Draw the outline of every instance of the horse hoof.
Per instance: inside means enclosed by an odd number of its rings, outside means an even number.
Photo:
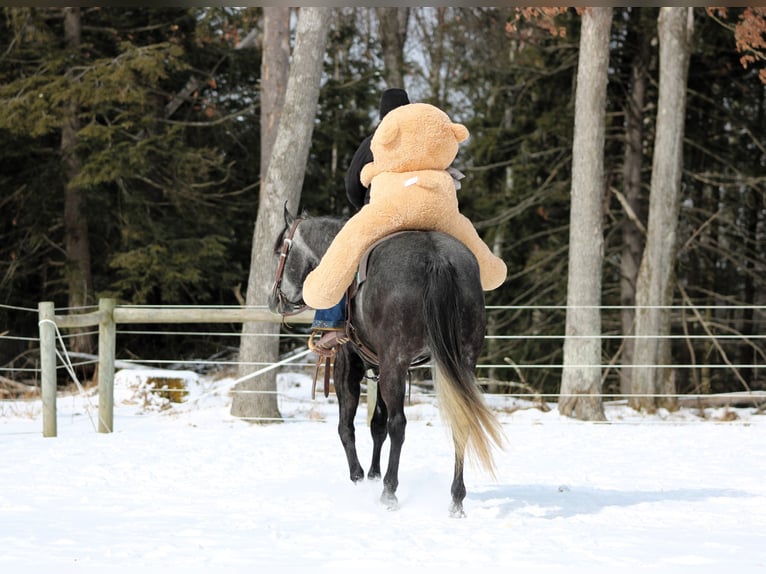
[[[380,472],[370,471],[367,476],[368,480],[373,481],[378,481],[382,478],[380,477],[382,476]]]
[[[382,504],[386,507],[386,509],[390,511],[394,511],[399,509],[399,503],[397,497],[393,494],[384,492],[381,496],[381,500]]]
[[[350,473],[350,478],[352,482],[357,483],[361,482],[364,478],[364,471],[361,469],[357,470],[355,470]]]
[[[451,503],[449,511],[451,518],[465,518],[466,515],[461,504]]]

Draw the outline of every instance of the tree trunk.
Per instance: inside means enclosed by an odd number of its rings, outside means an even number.
[[[286,200],[292,209],[296,209],[299,202],[316,114],[327,34],[331,8],[300,8],[292,62],[290,69],[282,114],[262,190],[254,232],[246,300],[247,306],[264,305],[274,279],[273,248],[274,241],[283,224],[283,206]],[[234,416],[253,418],[266,422],[282,419],[277,404],[275,372],[271,371],[271,376],[247,379],[236,385],[231,411]],[[239,377],[243,377],[253,372],[256,365],[274,362],[278,355],[278,339],[279,325],[271,324],[248,323],[243,325],[240,353]]]
[[[64,183],[64,222],[66,265],[66,276],[68,292],[68,304],[71,309],[91,304],[93,291],[87,215],[85,210],[86,204],[85,191],[72,182],[81,172],[81,162],[76,151],[77,135],[80,128],[79,114],[80,110],[79,101],[71,100],[66,106],[62,125],[60,149],[63,163]],[[64,32],[67,49],[74,54],[79,50],[81,39],[81,24],[80,9],[76,7],[63,8],[64,20]],[[70,343],[73,352],[91,353],[94,346],[93,337],[80,330]]]
[[[692,8],[661,8],[658,22],[660,57],[660,78],[646,245],[637,279],[634,363],[631,399],[629,403],[633,408],[654,412],[658,406],[673,408],[678,404],[671,396],[657,397],[676,393],[671,370],[667,366],[670,360],[670,344],[669,340],[671,312],[667,307],[673,302],[674,272],[677,249],[677,229],[681,195],[680,193],[688,66],[690,56],[693,25]]]
[[[635,294],[637,276],[643,250],[644,238],[639,224],[641,220],[641,176],[644,138],[643,121],[650,43],[650,36],[642,31],[640,8],[635,8],[638,17],[634,19],[637,32],[638,49],[635,53],[631,68],[631,80],[625,110],[625,140],[623,174],[623,193],[628,206],[639,220],[635,222],[629,213],[621,224],[623,245],[620,266],[620,291],[622,332],[625,336],[621,357],[620,388],[622,394],[627,395],[631,392],[632,371],[634,342]]]
[[[486,333],[486,341],[487,355],[490,359],[491,364],[497,362],[496,357],[500,357],[503,353],[501,349],[500,340],[495,338],[499,331],[498,324],[498,317],[496,313],[490,313],[487,318]],[[507,389],[503,388],[497,383],[500,379],[497,367],[493,366],[488,369],[488,376],[489,380],[494,382],[486,389],[491,393],[505,393]],[[502,257],[502,246],[505,240],[505,230],[501,227],[495,235],[493,242],[492,249],[493,254],[498,257]]]
[[[764,277],[766,269],[764,258],[757,255],[766,253],[762,246],[764,233],[758,231],[764,229],[764,210],[755,208],[759,201],[759,194],[755,186],[750,186],[747,195],[747,208],[744,215],[746,222],[745,236],[748,256],[745,265],[750,272],[744,276],[743,298],[745,305],[763,305],[763,290],[756,286],[755,277]],[[759,324],[762,319],[763,311],[756,313],[753,307],[744,310],[740,332],[749,339],[752,335],[764,332],[763,326]],[[756,133],[766,133],[766,90],[762,90],[756,120],[754,127]],[[746,342],[741,342],[739,349],[739,363],[744,364],[757,364],[758,352]],[[758,371],[755,367],[742,369],[742,376],[752,388],[758,379]],[[760,158],[753,153],[753,174],[760,173]]]
[[[261,114],[260,125],[261,152],[260,156],[261,190],[261,200],[263,199],[264,183],[283,107],[289,71],[290,47],[290,7],[275,6],[263,8],[264,20],[263,52],[261,69],[260,110]]]
[[[388,8],[375,8],[379,22],[379,29],[384,65],[383,75],[388,88],[396,87],[404,89],[404,72],[405,68],[404,55],[404,46],[406,41],[409,12],[409,7],[392,7]]]
[[[436,20],[428,51],[430,59],[428,82],[430,90],[430,102],[438,107],[445,107],[447,91],[445,83],[442,76],[446,50],[445,45],[446,7],[442,7],[435,8],[436,14]]]
[[[601,322],[600,309],[603,254],[603,229],[605,106],[612,8],[588,8],[583,14],[577,77],[574,132],[569,247],[569,264],[567,294],[566,335],[563,352],[564,359],[559,410],[562,414],[585,420],[605,420],[601,396]]]

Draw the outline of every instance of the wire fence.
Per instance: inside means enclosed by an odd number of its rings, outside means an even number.
[[[239,329],[209,329],[177,330],[161,326],[154,329],[117,328],[118,337],[184,338],[189,339],[214,340],[227,349],[226,354],[231,358],[185,358],[163,359],[147,357],[122,359],[120,363],[148,366],[152,365],[193,367],[203,371],[212,368],[218,369],[246,365],[262,367],[268,364],[260,362],[243,362],[235,358],[237,346],[242,337],[278,337],[282,343],[303,344],[308,336],[306,332],[289,333],[283,331],[276,335],[255,333],[244,333]],[[738,333],[708,333],[686,334],[673,333],[662,336],[666,339],[678,341],[710,341],[715,340],[740,342],[747,341],[754,346],[753,360],[749,362],[716,363],[676,362],[653,366],[677,369],[757,369],[766,373],[766,333],[752,333],[745,335]],[[485,341],[557,342],[562,344],[566,338],[592,339],[594,335],[571,335],[543,333],[494,334],[485,335]],[[563,362],[484,362],[477,364],[478,375],[489,369],[515,372],[519,370],[550,369],[563,369]],[[13,356],[4,364],[0,365],[0,375],[10,379],[34,378],[39,372],[39,366],[18,366]],[[23,336],[0,330],[0,343],[16,342],[28,347],[27,352],[33,354],[39,343],[39,336]],[[566,311],[566,306],[522,306],[490,306],[487,310],[520,311],[542,311],[547,310]],[[719,305],[696,307],[715,311],[754,310],[763,314],[766,326],[766,306]],[[657,337],[652,335],[645,336],[614,333],[601,333],[597,338],[605,342]],[[76,333],[62,331],[61,336],[66,344],[77,337],[98,335],[98,329],[80,330]],[[77,359],[72,363],[76,368],[96,364],[99,358],[95,355],[74,354]],[[30,324],[36,324],[38,309],[1,305],[0,308],[29,313]],[[599,364],[582,366],[602,369],[629,368],[643,365],[617,365],[612,361],[603,361]],[[60,313],[73,314],[98,310],[96,306],[71,308],[61,307],[55,310]],[[600,306],[601,311],[611,311],[632,308],[625,306]],[[306,360],[292,365],[308,368],[314,366],[314,362]],[[165,306],[161,308],[189,309],[201,307],[179,306]],[[235,309],[231,306],[205,307],[205,309]],[[683,306],[663,306],[662,309],[679,310]],[[150,310],[159,308],[154,306],[145,306]],[[64,365],[58,365],[57,369],[64,370]],[[547,393],[554,396],[558,393]]]
[[[242,365],[254,370],[271,369],[274,365],[263,362],[244,362],[237,359],[238,344],[242,337],[278,337],[287,357],[306,345],[307,333],[299,327],[292,332],[284,329],[277,335],[243,333],[240,325],[198,322],[190,329],[169,328],[165,323],[149,326],[122,325],[117,328],[116,336],[119,341],[146,338],[169,341],[214,341],[218,349],[215,354],[203,357],[137,357],[125,356],[118,359],[117,368],[153,367],[167,369],[189,369],[205,375],[215,373],[235,373]],[[759,395],[766,386],[763,379],[766,374],[766,333],[752,330],[745,335],[739,332],[724,332],[671,333],[667,339],[687,343],[691,341],[746,344],[753,349],[750,361],[706,361],[694,360],[657,365],[677,370],[735,371],[748,370],[754,385],[741,391]],[[0,352],[4,353],[4,364],[0,365],[0,401],[20,396],[39,397],[41,372],[37,354],[40,336],[20,335],[0,328]],[[494,395],[532,401],[555,401],[563,395],[529,383],[523,374],[543,370],[549,373],[560,373],[564,366],[558,355],[558,360],[538,362],[515,362],[507,358],[502,361],[484,360],[477,365],[477,375],[480,383]],[[560,333],[543,332],[503,333],[490,331],[486,336],[486,347],[497,343],[562,345],[566,337]],[[604,387],[600,395],[605,401],[624,402],[633,397],[645,397],[682,399],[691,404],[709,396],[709,393],[685,392],[642,395],[615,391],[613,385]],[[67,380],[66,371],[92,371],[99,361],[98,356],[79,353],[68,353],[67,361],[60,360],[56,366],[58,381]],[[755,325],[766,325],[766,306],[721,305],[696,307],[711,314],[753,313],[762,318]],[[487,312],[566,313],[566,306],[491,306]],[[414,392],[429,398],[433,393],[428,365],[414,370]],[[92,328],[75,332],[64,329],[59,332],[61,347],[67,349],[75,337],[98,335],[98,329]],[[613,374],[636,365],[616,363],[615,358],[606,353],[602,364],[586,365]],[[606,331],[598,336],[605,347],[639,337]],[[305,354],[302,359],[288,362],[290,369],[312,373],[316,363],[311,355]],[[0,305],[0,309],[29,315],[30,324],[37,326],[38,309]],[[55,312],[67,315],[77,315],[96,312],[98,307],[57,308]],[[129,306],[150,313],[159,309],[194,310],[200,308],[191,306],[155,307]],[[729,393],[719,402],[730,405],[743,397]],[[619,312],[629,307],[621,306],[601,306],[602,313]],[[222,306],[203,308],[220,313],[229,312],[240,308]],[[683,306],[662,307],[674,313],[689,311]],[[24,352],[13,355],[7,348],[24,348]],[[157,347],[173,348],[173,344],[158,343]],[[231,388],[231,393],[253,392]],[[765,404],[765,400],[752,402],[757,406]]]

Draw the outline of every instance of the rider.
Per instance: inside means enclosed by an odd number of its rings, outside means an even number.
[[[332,353],[339,345],[348,341],[345,337],[346,309],[346,297],[345,294],[338,304],[328,309],[316,309],[312,326],[311,341],[317,334],[322,333],[315,345],[318,351]],[[365,164],[373,161],[370,145],[372,137],[372,133],[360,143],[352,158],[346,174],[345,181],[346,195],[351,205],[358,211],[369,202],[370,190],[360,182],[360,173]],[[388,112],[400,106],[410,103],[407,93],[404,89],[396,88],[389,88],[382,93],[379,109],[379,119],[382,120]]]
[[[370,134],[360,143],[351,161],[345,177],[345,185],[347,198],[357,212],[366,204],[370,202],[369,189],[360,182],[360,174],[363,167],[374,160],[371,150],[371,140],[374,135]],[[379,112],[380,121],[394,108],[411,103],[405,90],[398,88],[391,88],[384,91],[381,97]]]

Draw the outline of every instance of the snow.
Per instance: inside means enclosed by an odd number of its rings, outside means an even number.
[[[182,403],[172,403],[146,388],[148,378],[168,375],[167,371],[119,371],[116,382],[114,433],[95,433],[96,392],[60,394],[58,401],[58,438],[43,438],[40,401],[0,401],[0,443],[5,464],[0,465],[0,572],[185,572],[321,571],[533,572],[766,572],[766,418],[749,409],[686,410],[649,416],[615,405],[606,409],[610,423],[585,423],[540,410],[518,399],[490,397],[508,438],[506,449],[496,453],[497,475],[494,480],[470,466],[466,471],[466,519],[449,518],[452,446],[432,399],[414,390],[400,470],[399,510],[389,512],[380,504],[381,482],[351,483],[337,432],[337,406],[332,395],[312,400],[309,378],[300,372],[279,375],[280,405],[285,424],[253,425],[229,415],[231,379],[199,376],[189,372],[171,374],[186,381],[188,393]],[[371,444],[362,404],[357,417],[357,441],[363,465],[369,464]]]

